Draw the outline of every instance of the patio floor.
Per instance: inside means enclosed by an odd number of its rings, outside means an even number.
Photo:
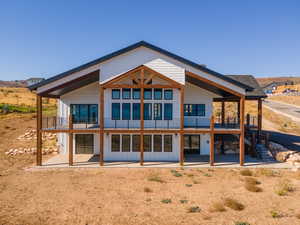
[[[75,167],[82,168],[95,168],[99,167],[99,156],[84,154],[74,154],[74,164],[70,167],[68,164],[68,154],[58,154],[45,161],[42,166],[36,166],[33,168],[71,168]],[[170,162],[154,161],[150,162],[148,161],[144,162],[144,166],[140,166],[139,161],[112,161],[114,162],[105,161],[103,168],[123,167],[130,168],[145,168],[150,167],[165,168],[180,167],[179,162]],[[233,168],[240,167],[239,162],[239,154],[229,154],[227,155],[215,155],[215,163],[214,167],[221,168]],[[245,158],[245,167],[270,168],[293,168],[293,166],[287,163],[282,163],[278,162],[272,163],[267,163],[251,157],[246,155]],[[210,167],[209,160],[209,156],[189,155],[185,159],[184,167],[201,168]]]

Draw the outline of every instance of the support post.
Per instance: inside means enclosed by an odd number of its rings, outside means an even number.
[[[222,104],[221,107],[221,121],[223,127],[225,124],[225,102],[223,99],[221,103]]]
[[[213,166],[214,164],[214,153],[215,155],[214,148],[214,116],[211,116],[210,127],[210,166]]]
[[[240,103],[238,100],[237,105],[237,111],[238,125],[240,122]]]
[[[37,145],[36,160],[37,166],[41,166],[42,164],[42,130],[41,132],[42,126],[42,97],[38,95],[37,94],[36,102],[37,112],[36,110],[37,116],[37,125],[36,129],[37,137]]]
[[[261,143],[261,139],[262,123],[262,100],[261,97],[258,101],[258,116],[257,114],[258,122],[258,131],[257,129],[258,135],[258,143]]]
[[[253,132],[251,138],[251,154],[254,155],[255,154],[256,155],[255,149],[256,145],[256,134],[257,133]]]
[[[144,162],[144,128],[144,69],[141,69],[141,87],[140,110],[140,144],[140,165],[143,166]]]
[[[243,166],[244,164],[244,157],[245,151],[244,138],[245,134],[244,127],[244,121],[245,115],[244,117],[245,111],[245,99],[246,98],[242,97],[240,99],[240,144],[239,142],[240,148],[240,166]]]
[[[69,131],[68,136],[69,134],[69,166],[72,166],[73,164],[73,132],[71,130],[73,129],[73,125],[72,114],[70,110],[69,121]]]
[[[247,128],[250,128],[250,114],[247,114],[246,118],[246,122]]]
[[[180,98],[181,96],[180,105],[180,166],[183,166],[184,164],[184,88],[183,86],[180,90]]]
[[[104,89],[101,85],[100,87],[99,92],[99,112],[100,116],[99,121],[99,145],[100,143],[99,150],[99,160],[100,166],[103,166],[104,164]]]

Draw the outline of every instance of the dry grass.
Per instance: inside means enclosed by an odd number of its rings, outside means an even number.
[[[252,176],[253,174],[251,170],[247,169],[244,169],[240,171],[240,174],[243,176]]]
[[[226,207],[225,209],[223,202],[219,201],[217,202],[212,203],[212,205],[210,207],[209,211],[212,212],[224,212],[226,211]]]
[[[189,213],[196,213],[201,211],[201,210],[199,206],[192,206],[188,208],[187,211]]]
[[[261,183],[256,179],[252,177],[247,177],[246,176],[245,181],[246,184],[257,185]]]
[[[284,180],[280,180],[275,187],[275,193],[280,196],[282,196],[286,195],[290,192],[293,192],[295,189],[291,182],[287,179],[282,179]]]
[[[165,181],[160,177],[158,173],[152,173],[154,174],[150,174],[148,178],[148,181],[156,182],[161,183],[165,183]]]
[[[253,192],[262,192],[262,188],[259,187],[254,184],[249,183],[245,183],[245,187],[248,191]]]
[[[234,210],[239,211],[244,210],[245,206],[243,204],[232,198],[225,198],[224,200],[224,204],[225,206]]]
[[[268,98],[268,99],[276,101],[280,101],[281,102],[295,105],[300,106],[300,96],[272,96]]]
[[[149,193],[153,192],[152,189],[151,189],[148,187],[144,187],[144,192]]]

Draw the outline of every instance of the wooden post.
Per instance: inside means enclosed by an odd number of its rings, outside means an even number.
[[[240,123],[240,103],[238,100],[237,105],[237,113],[238,123]]]
[[[258,135],[258,143],[261,143],[261,139],[262,123],[262,100],[261,97],[258,101],[258,116],[257,114],[258,120],[258,131],[257,129]]]
[[[245,99],[246,98],[242,97],[240,99],[240,165],[243,166],[244,164],[244,156],[245,152],[244,145],[244,136],[245,134],[244,129],[244,125],[245,103]]]
[[[69,121],[69,134],[68,132],[69,136],[69,166],[72,166],[73,164],[73,133],[71,131],[73,128],[72,114],[70,110]]]
[[[141,90],[140,107],[140,141],[140,165],[143,166],[144,162],[144,128],[144,69],[141,69]]]
[[[251,153],[252,155],[257,153],[255,151],[256,143],[256,134],[257,133],[253,132],[251,138]]]
[[[101,85],[99,91],[99,116],[100,114],[99,123],[99,156],[100,166],[103,166],[104,164],[104,89]]]
[[[180,90],[181,99],[180,102],[180,166],[183,166],[184,164],[184,88],[183,86]]]
[[[265,140],[265,146],[268,150],[269,148],[269,138],[270,134],[268,133],[266,133]]]
[[[36,160],[37,166],[41,166],[42,164],[42,130],[41,132],[42,126],[42,97],[38,95],[37,94],[36,102],[37,112],[36,110],[37,116],[37,125],[36,129],[37,137],[37,145]]]
[[[247,114],[246,119],[246,124],[247,128],[250,128],[250,114]]]
[[[221,107],[221,121],[223,127],[225,124],[225,102],[223,99],[221,103],[222,104]]]
[[[214,116],[211,116],[210,127],[210,166],[213,166],[214,164],[214,153],[215,155],[214,148]]]

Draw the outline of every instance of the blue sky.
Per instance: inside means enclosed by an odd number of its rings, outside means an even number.
[[[169,1],[131,1],[53,0],[2,0],[0,8],[0,80],[8,80],[25,79],[33,76],[50,77],[141,40],[146,41],[184,57],[201,64],[206,64],[209,68],[224,74],[252,74],[256,76],[300,75],[300,1],[282,0],[243,0],[179,1],[175,0]]]

